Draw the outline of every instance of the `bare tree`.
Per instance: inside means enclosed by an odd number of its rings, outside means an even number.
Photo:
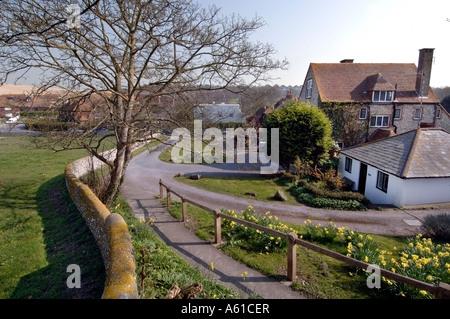
[[[149,136],[144,134],[162,120],[177,124],[179,117],[173,116],[184,112],[176,105],[191,105],[190,98],[198,91],[248,87],[269,80],[270,71],[286,67],[287,63],[273,58],[274,48],[268,44],[251,42],[248,37],[265,23],[260,17],[245,19],[236,15],[224,16],[216,6],[204,8],[190,0],[103,0],[99,1],[79,0],[79,8],[87,8],[75,17],[70,10],[73,0],[50,1],[38,0],[1,0],[0,31],[2,41],[0,49],[1,79],[6,82],[11,75],[20,73],[25,74],[34,69],[42,70],[41,88],[58,87],[65,88],[69,94],[64,98],[88,100],[94,97],[97,102],[100,97],[102,102],[95,104],[94,108],[102,104],[103,116],[84,134],[91,133],[96,127],[107,126],[112,127],[117,149],[114,159],[105,159],[98,152],[103,139],[97,140],[98,145],[82,144],[86,149],[110,167],[110,180],[100,196],[106,204],[114,201],[131,155],[132,146],[137,142],[146,140]]]

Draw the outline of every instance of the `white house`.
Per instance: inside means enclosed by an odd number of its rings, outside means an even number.
[[[194,118],[197,120],[203,120],[204,122],[217,123],[245,123],[247,117],[241,111],[240,104],[227,104],[223,103],[221,104],[202,104],[194,108]]]
[[[415,205],[450,202],[450,132],[440,128],[422,128],[373,142],[367,143],[340,151],[340,171],[343,177],[353,181],[352,188],[366,196],[372,203],[392,205],[399,207]]]

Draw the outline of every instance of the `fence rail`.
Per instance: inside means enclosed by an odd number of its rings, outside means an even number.
[[[214,215],[215,243],[218,244],[222,243],[222,229],[221,231],[222,218],[268,233],[286,240],[287,244],[287,277],[289,281],[294,281],[296,277],[297,263],[297,244],[308,249],[325,255],[343,262],[360,268],[366,270],[372,265],[368,263],[355,259],[309,242],[298,238],[297,234],[293,233],[285,233],[248,221],[225,214],[221,210],[211,208],[187,198],[186,196],[168,186],[161,180],[159,181],[160,189],[160,199],[164,200],[164,189],[166,189],[167,207],[171,208],[171,194],[178,196],[182,202],[182,216],[181,218],[184,223],[187,219],[187,203],[198,207]],[[432,294],[438,299],[450,299],[450,285],[442,282],[436,285],[432,285],[428,283],[424,282],[380,268],[380,276],[400,282],[428,292]]]

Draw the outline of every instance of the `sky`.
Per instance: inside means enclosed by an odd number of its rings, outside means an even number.
[[[354,59],[354,63],[411,63],[418,64],[419,50],[423,48],[434,48],[434,63],[432,67],[431,82],[432,87],[450,86],[450,20],[450,0],[287,0],[198,0],[200,4],[208,5],[212,4],[222,9],[223,14],[235,13],[249,19],[258,14],[267,24],[251,36],[253,40],[272,44],[276,50],[279,59],[287,58],[290,69],[272,74],[278,79],[273,84],[286,85],[302,85],[310,63],[337,63],[344,59]]]
[[[287,59],[289,63],[288,70],[271,73],[277,79],[268,84],[291,85],[302,85],[310,63],[337,63],[344,59],[354,59],[354,63],[411,63],[418,64],[419,50],[423,48],[434,48],[434,63],[432,67],[431,82],[432,87],[450,86],[450,0],[279,0],[194,0],[205,6],[214,5],[220,8],[223,14],[228,15],[235,13],[249,19],[259,16],[267,23],[251,36],[251,40],[272,44],[277,52],[277,59]]]

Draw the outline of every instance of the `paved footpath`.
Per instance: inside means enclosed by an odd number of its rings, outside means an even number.
[[[388,235],[410,236],[418,233],[424,217],[429,214],[438,214],[449,210],[393,210],[354,212],[346,212],[331,210],[324,210],[307,207],[300,205],[296,206],[277,203],[264,202],[205,191],[178,182],[173,178],[177,173],[190,174],[199,174],[203,176],[250,176],[255,174],[255,170],[249,171],[238,164],[219,168],[214,165],[179,165],[160,162],[157,157],[164,146],[159,146],[151,152],[145,152],[133,159],[129,165],[122,187],[122,191],[129,204],[138,218],[150,217],[155,220],[154,229],[158,235],[182,257],[207,275],[241,292],[244,297],[258,297],[268,299],[305,299],[300,293],[292,291],[289,286],[290,282],[279,282],[261,274],[227,256],[210,243],[202,241],[181,222],[171,216],[160,200],[155,198],[159,193],[159,179],[163,179],[172,189],[182,191],[183,195],[211,208],[242,210],[251,205],[258,211],[262,213],[269,211],[283,221],[302,223],[307,219],[324,223],[333,220],[337,226],[347,226],[352,229],[361,232]],[[210,262],[214,263],[215,270],[211,271]],[[244,272],[248,273],[245,280],[241,276]]]

